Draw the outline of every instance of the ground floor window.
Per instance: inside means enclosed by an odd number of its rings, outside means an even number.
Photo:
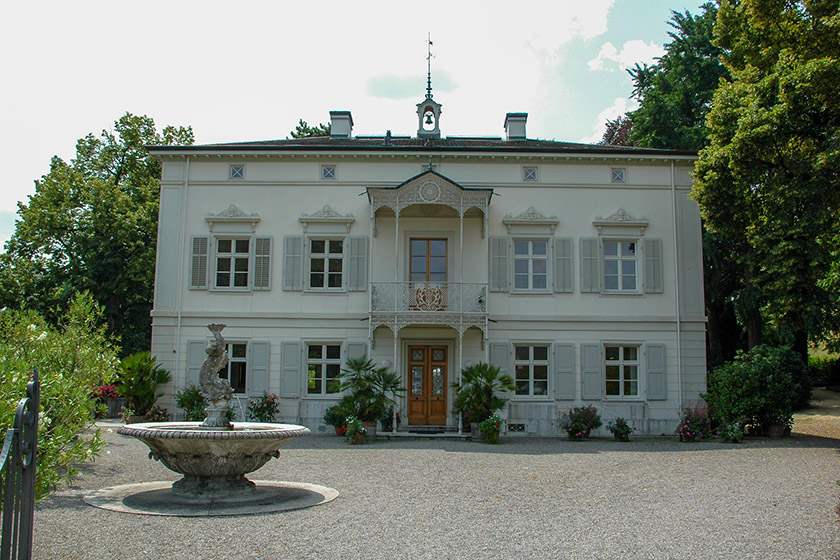
[[[549,365],[547,345],[516,345],[514,355],[516,395],[527,396],[544,396],[548,394],[548,373]]]
[[[607,396],[639,396],[639,347],[628,345],[606,345],[605,350],[605,372],[606,382],[605,387]]]
[[[339,392],[339,379],[341,364],[341,346],[337,344],[307,344],[307,394],[316,395],[335,394]]]
[[[235,393],[246,393],[247,367],[247,343],[228,343],[227,349],[229,360],[228,364],[219,371],[219,377],[228,380]]]

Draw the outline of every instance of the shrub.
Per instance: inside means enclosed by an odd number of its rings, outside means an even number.
[[[177,407],[184,410],[185,420],[190,421],[203,421],[206,416],[206,409],[208,405],[206,398],[202,396],[199,388],[195,385],[191,385],[176,393],[175,398],[175,403]]]
[[[161,368],[149,351],[144,351],[133,354],[122,359],[120,366],[116,384],[118,393],[126,399],[128,407],[137,415],[145,415],[163,393],[158,393],[158,387],[170,381],[171,377],[168,371]]]
[[[815,386],[829,386],[840,385],[840,359],[834,357],[824,356],[819,356],[815,357],[809,357],[809,373],[811,384]]]
[[[602,422],[599,414],[594,406],[589,405],[584,407],[577,407],[571,408],[568,412],[561,414],[560,425],[561,429],[567,433],[570,440],[580,440],[588,437],[591,431],[601,426]]]
[[[739,442],[744,435],[743,431],[737,423],[732,423],[719,426],[718,433],[721,438],[724,442],[728,442],[735,443]]]
[[[406,390],[401,385],[400,376],[384,367],[377,367],[373,361],[364,357],[347,359],[345,368],[341,369],[340,384],[340,390],[350,392],[341,399],[340,404],[346,411],[352,411],[353,415],[366,422],[376,422],[388,409],[396,404],[395,397]]]
[[[708,392],[703,397],[709,405],[715,420],[721,424],[737,423],[766,427],[772,425],[791,426],[794,403],[803,392],[802,385],[797,381],[804,378],[804,368],[797,354],[787,346],[774,347],[759,345],[747,353],[739,352],[734,360],[712,370],[708,377]]]
[[[275,394],[269,394],[265,392],[259,397],[249,400],[247,411],[247,415],[250,420],[254,420],[258,422],[274,422],[280,410],[279,401],[279,397]]]
[[[498,443],[499,433],[502,423],[502,419],[495,414],[479,423],[479,430],[484,434],[486,443]]]
[[[513,391],[517,388],[511,375],[500,374],[500,368],[480,362],[462,370],[460,383],[453,383],[454,395],[454,401],[453,405],[456,411],[461,414],[464,424],[483,421],[493,415],[504,407],[507,400],[497,395],[503,391]]]
[[[97,401],[91,398],[90,387],[110,384],[116,373],[118,359],[101,320],[101,310],[87,293],[76,297],[57,327],[49,326],[41,316],[32,311],[0,310],[0,423],[1,435],[13,426],[15,409],[19,400],[25,396],[25,386],[30,379],[33,368],[37,367],[41,384],[41,405],[38,436],[36,481],[36,498],[40,499],[57,489],[62,482],[71,483],[78,471],[75,465],[93,460],[102,448],[103,441],[98,430],[82,435],[92,425]]]
[[[624,442],[629,441],[629,436],[633,430],[627,423],[627,422],[623,417],[619,417],[613,422],[608,423],[607,428],[614,435],[617,440]]]
[[[712,433],[708,412],[705,406],[698,405],[696,406],[689,406],[681,412],[681,418],[678,426],[674,432],[679,436],[681,441],[695,441],[710,437]]]
[[[166,422],[170,420],[170,415],[167,409],[162,408],[154,404],[149,410],[146,415],[146,422]]]

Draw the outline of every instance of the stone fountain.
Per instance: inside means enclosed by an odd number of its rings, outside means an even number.
[[[277,482],[256,484],[244,476],[264,466],[272,458],[279,456],[279,448],[294,438],[307,435],[311,432],[303,426],[277,423],[230,422],[225,415],[233,392],[228,380],[218,377],[218,371],[228,364],[225,341],[221,333],[226,325],[216,323],[208,325],[214,339],[205,347],[208,355],[201,368],[199,381],[202,395],[209,401],[205,422],[162,422],[125,425],[116,431],[120,434],[134,437],[144,442],[150,449],[150,458],[156,459],[173,471],[182,474],[183,478],[173,483],[149,483],[104,489],[84,497],[86,501],[94,506],[123,511],[164,515],[233,515],[241,513],[261,513],[320,504],[335,498],[338,494],[335,490],[310,484]],[[212,514],[207,508],[211,503],[213,507]]]

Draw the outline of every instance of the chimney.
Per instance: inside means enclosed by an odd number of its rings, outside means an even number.
[[[351,138],[352,134],[353,120],[350,111],[330,111],[331,129],[331,138]]]
[[[527,138],[526,133],[526,124],[528,113],[507,113],[506,116],[504,125],[507,140],[524,140]]]

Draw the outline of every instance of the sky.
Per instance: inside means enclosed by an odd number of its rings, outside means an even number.
[[[151,116],[161,130],[165,125],[192,126],[197,144],[286,138],[301,118],[311,125],[329,122],[330,110],[351,110],[356,135],[414,135],[417,129],[416,104],[425,96],[428,42],[431,37],[433,98],[442,105],[442,136],[502,136],[506,112],[528,112],[527,137],[577,142],[599,142],[605,122],[637,106],[630,98],[632,83],[626,69],[637,63],[654,63],[667,43],[671,11],[699,13],[700,0],[494,0],[409,3],[393,1],[357,1],[279,2],[275,0],[147,0],[140,3],[109,0],[6,2],[0,27],[0,131],[0,163],[5,170],[0,188],[0,244],[13,233],[18,201],[26,203],[55,155],[69,162],[74,156],[76,141],[89,133],[98,134],[127,112]]]

